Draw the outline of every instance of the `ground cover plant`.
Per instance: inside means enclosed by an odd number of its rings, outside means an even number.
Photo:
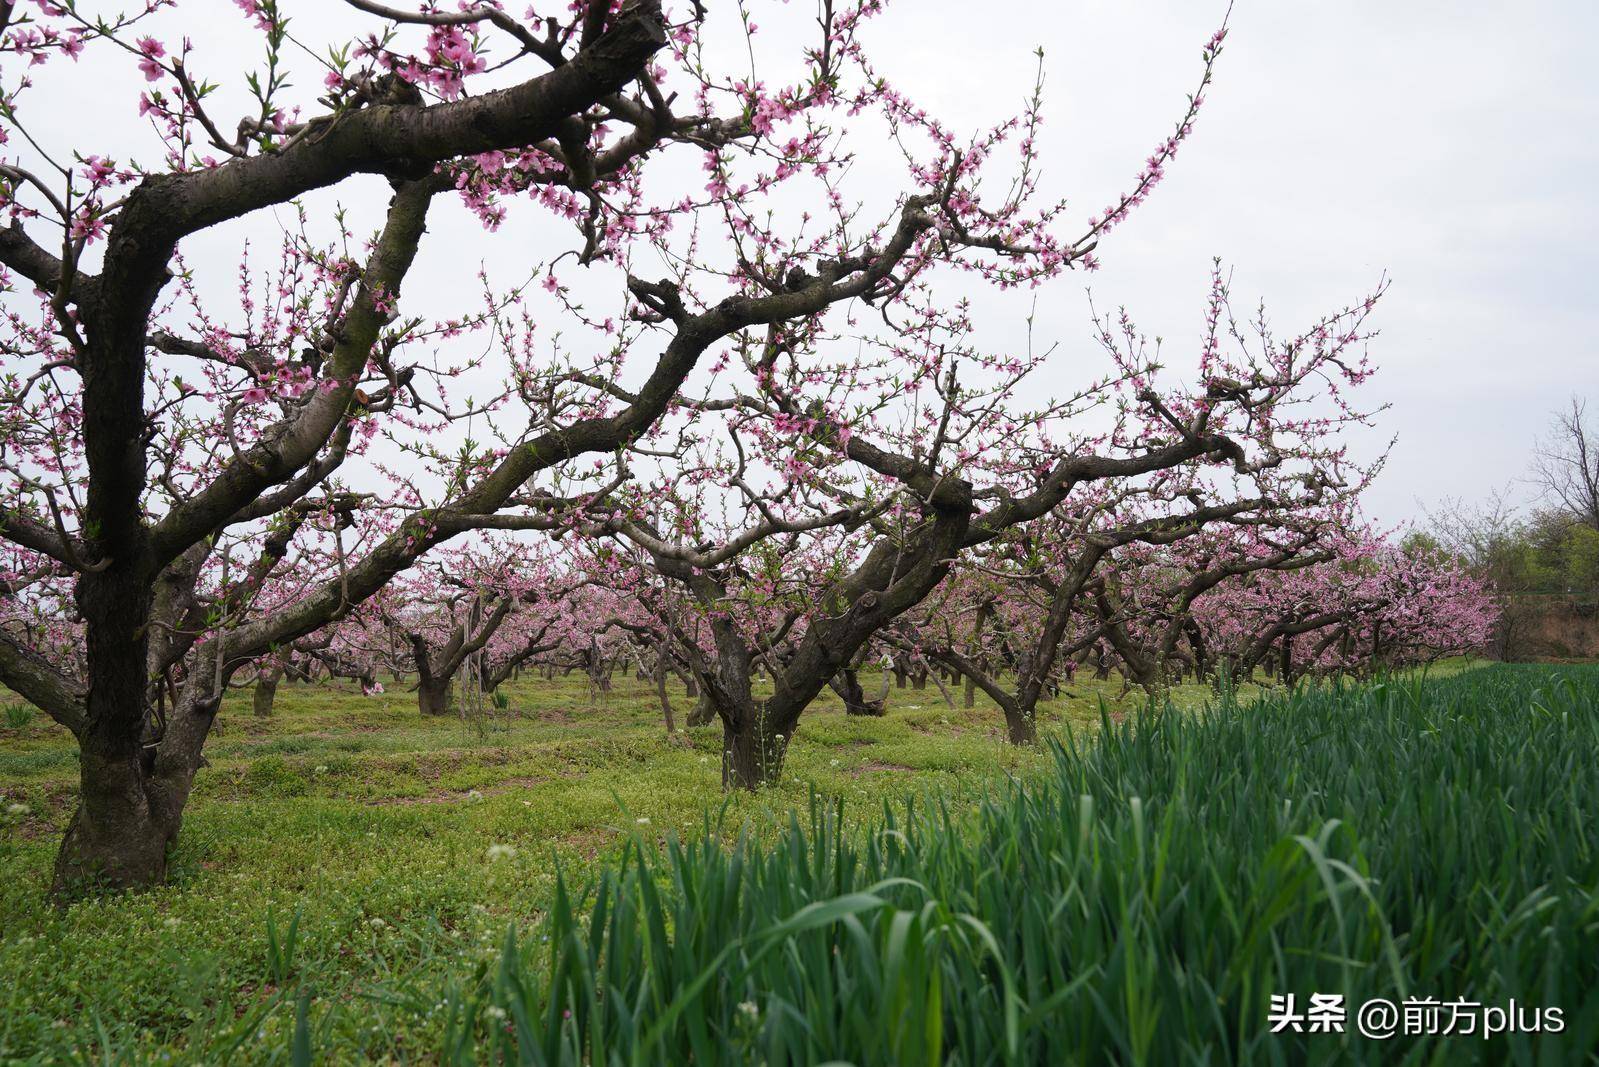
[[[1048,770],[969,805],[934,801],[851,836],[821,800],[774,845],[701,843],[632,852],[584,893],[563,887],[537,940],[524,948],[508,938],[501,959],[446,990],[447,1057],[465,1060],[482,1037],[520,1062],[817,1062],[840,1056],[862,1063],[1173,1062],[1576,1062],[1599,1049],[1599,845],[1586,811],[1599,785],[1599,670],[1499,666],[1444,681],[1396,680],[1275,695],[1248,708],[1230,699],[1199,718],[1156,712],[1105,730],[1090,746],[1067,741]],[[1349,1034],[1271,1034],[1266,1019],[1271,992],[1341,993],[1349,1004],[1422,996],[1563,1009],[1559,1034],[1397,1038],[1395,1046]]]
[[[1048,755],[1003,744],[994,708],[951,712],[935,701],[873,720],[822,713],[800,737],[783,786],[724,804],[698,771],[702,750],[645,739],[644,711],[632,712],[648,762],[603,747],[625,704],[595,713],[594,733],[558,750],[587,769],[543,794],[493,739],[427,788],[453,798],[426,806],[370,803],[389,788],[375,771],[441,722],[373,732],[381,713],[358,717],[348,738],[318,729],[262,742],[254,758],[219,744],[219,777],[302,794],[311,810],[273,833],[269,800],[237,792],[198,799],[182,888],[75,906],[65,919],[37,906],[35,889],[8,878],[6,905],[39,942],[6,945],[12,1056],[37,1047],[113,1055],[292,1062],[297,1047],[321,1061],[369,1057],[476,1062],[1030,1062],[1422,1062],[1575,1062],[1596,1050],[1599,842],[1584,813],[1599,782],[1599,670],[1506,666],[1222,700],[1207,714],[1128,715],[1084,743],[1076,731]],[[1351,1034],[1268,1034],[1269,994],[1312,991],[1364,998],[1419,996],[1563,1009],[1561,1034],[1373,1041]],[[111,995],[71,939],[112,933],[145,964]],[[181,954],[160,936],[168,919],[227,932]],[[1104,688],[1049,710],[1050,729],[1091,718]],[[373,733],[369,767],[336,772],[338,745]],[[295,712],[305,727],[329,726],[327,706]],[[560,840],[558,864],[528,840]],[[1204,693],[1185,687],[1174,694],[1192,712]]]
[[[1249,707],[1228,698],[1204,716],[1153,713],[1104,729],[1091,745],[1067,740],[1045,772],[998,790],[976,804],[932,800],[900,816],[888,811],[864,836],[845,832],[824,800],[774,844],[705,842],[633,851],[586,890],[563,886],[538,937],[506,941],[500,961],[479,966],[440,991],[449,1022],[444,1060],[467,1063],[481,1040],[510,1062],[883,1063],[1576,1063],[1599,1050],[1599,844],[1588,813],[1599,782],[1599,669],[1497,666],[1439,681],[1396,679],[1275,694]],[[1561,1008],[1559,1033],[1365,1038],[1352,1032],[1354,1007],[1373,997],[1461,999],[1515,1009]],[[1271,993],[1341,993],[1350,1007],[1350,1033],[1271,1033],[1267,1018]]]
[[[60,912],[45,899],[53,841],[70,818],[77,780],[71,740],[42,715],[0,732],[0,1062],[31,1055],[51,1063],[76,1050],[125,1050],[137,1063],[170,1049],[181,1059],[216,1062],[236,1038],[267,1032],[244,1043],[235,1062],[267,1060],[287,1047],[298,990],[316,989],[315,1016],[333,1048],[414,1051],[435,1047],[442,1032],[438,1016],[366,1000],[374,985],[400,977],[417,986],[443,981],[463,960],[496,956],[509,921],[534,925],[554,888],[555,858],[578,880],[636,833],[692,832],[720,801],[718,728],[695,726],[665,737],[654,682],[622,674],[595,705],[581,671],[549,680],[528,675],[505,684],[509,706],[487,725],[418,714],[416,695],[388,678],[384,693],[364,696],[356,682],[281,683],[271,717],[255,718],[251,690],[232,691],[174,862],[179,877],[160,891],[86,901]],[[974,709],[951,709],[930,688],[895,690],[884,718],[847,717],[831,695],[796,740],[789,774],[777,787],[736,799],[727,819],[771,830],[805,802],[811,782],[826,796],[847,796],[852,818],[868,819],[882,802],[933,784],[960,794],[1042,762],[1044,755],[1007,745],[999,712],[979,694]],[[1118,681],[1084,680],[1045,709],[1046,729],[1095,722],[1099,696],[1128,711],[1138,702]],[[281,946],[298,912],[289,966],[273,966],[269,921],[278,925]],[[1196,708],[1206,695],[1203,687],[1183,686],[1178,696]]]

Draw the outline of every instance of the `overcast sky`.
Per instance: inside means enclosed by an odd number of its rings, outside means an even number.
[[[1359,443],[1367,454],[1397,434],[1389,465],[1367,498],[1367,509],[1385,523],[1412,519],[1444,496],[1480,497],[1524,473],[1534,438],[1572,392],[1599,400],[1599,316],[1593,297],[1599,269],[1599,209],[1595,205],[1599,80],[1592,75],[1599,6],[1587,0],[1519,4],[1376,0],[1239,0],[1206,108],[1158,193],[1103,245],[1098,275],[1072,275],[1041,292],[1034,336],[1062,346],[1050,373],[1069,387],[1092,352],[1086,286],[1099,307],[1126,305],[1143,327],[1178,351],[1196,346],[1212,256],[1221,256],[1233,271],[1235,299],[1246,309],[1262,298],[1285,333],[1360,297],[1387,275],[1393,284],[1375,319],[1380,374],[1361,395],[1366,405],[1389,404],[1378,432]],[[1058,3],[897,0],[865,35],[879,70],[959,131],[969,133],[1015,112],[1032,85],[1035,47],[1046,49],[1047,101],[1043,149],[1051,195],[1071,195],[1082,219],[1123,191],[1176,119],[1199,71],[1199,49],[1223,18],[1226,4],[1185,0],[1064,0]],[[91,115],[102,123],[89,151],[130,138],[139,74],[54,63],[25,100],[33,129],[74,130]],[[407,299],[469,302],[476,284],[444,226],[432,224]],[[167,41],[187,33],[204,56],[236,45],[260,53],[247,23],[231,2],[207,0],[161,22]],[[300,35],[334,42],[348,11],[330,0],[287,2]],[[494,240],[472,235],[469,255],[505,265],[528,253],[514,222]],[[980,302],[985,327],[1005,344],[1021,335],[1017,303]],[[259,237],[279,223],[259,218],[200,239],[227,262],[244,232]],[[388,190],[369,177],[372,196],[341,186],[340,202],[383,204]],[[808,18],[810,5],[797,1],[756,18]],[[780,29],[762,40],[794,50]],[[231,289],[231,269],[215,272],[221,290]]]
[[[1409,518],[1444,495],[1476,497],[1521,475],[1550,411],[1575,391],[1599,400],[1599,152],[1598,3],[1533,3],[1239,0],[1207,107],[1162,188],[1105,249],[1105,268],[1091,279],[1096,302],[1126,303],[1145,327],[1188,344],[1197,333],[1207,266],[1218,255],[1235,269],[1235,297],[1263,297],[1283,326],[1297,325],[1358,295],[1386,272],[1393,284],[1375,319],[1382,333],[1372,349],[1382,370],[1364,396],[1393,404],[1382,425],[1399,436],[1390,463],[1367,498],[1368,510],[1388,522]],[[922,69],[905,77],[946,108],[985,107],[998,91],[994,71],[1016,70],[1030,44],[1044,44],[1055,128],[1048,145],[1073,189],[1103,190],[1125,181],[1193,77],[1196,49],[1226,9],[1217,3],[1092,0],[1057,4],[984,3],[980,22],[967,4],[918,2],[889,16],[905,29]],[[914,34],[913,23],[971,30]],[[1064,335],[1081,307],[1067,307],[1057,329]],[[954,40],[959,58],[953,69],[945,58]]]

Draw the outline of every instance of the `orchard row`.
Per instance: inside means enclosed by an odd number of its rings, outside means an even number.
[[[943,672],[993,696],[1017,742],[1031,739],[1039,698],[1087,665],[1156,690],[1183,674],[1367,670],[1472,646],[1492,614],[1483,590],[1445,561],[1397,550],[1361,521],[1357,498],[1379,464],[1352,460],[1349,433],[1373,421],[1354,393],[1367,378],[1374,291],[1289,333],[1233,309],[1225,272],[1213,273],[1198,341],[1176,364],[1122,312],[1095,318],[1098,369],[1062,386],[1058,371],[1090,361],[1033,344],[1028,299],[1082,269],[1163,179],[1201,112],[1226,30],[1202,43],[1195,88],[1125,191],[1081,216],[1044,180],[1042,70],[1019,112],[967,133],[933,116],[869,57],[880,0],[710,13],[704,6],[589,0],[519,17],[497,6],[312,5],[317,22],[291,21],[288,2],[236,0],[233,31],[212,33],[218,5],[142,0],[119,15],[86,15],[75,2],[1,5],[0,207],[9,217],[0,234],[0,680],[72,732],[79,744],[82,794],[55,868],[58,895],[160,882],[227,686],[319,663],[375,679],[379,669],[414,673],[424,711],[490,694],[510,670],[581,663],[600,677],[626,648],[690,682],[725,731],[725,780],[751,788],[774,776],[807,707],[830,686],[859,714],[882,709],[858,679],[867,662]],[[106,107],[64,116],[49,88],[79,77],[105,88]]]

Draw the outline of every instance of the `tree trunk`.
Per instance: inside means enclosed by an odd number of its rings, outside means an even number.
[[[154,752],[146,752],[144,735],[147,709],[147,627],[152,601],[151,583],[143,577],[138,558],[145,539],[136,532],[110,542],[132,550],[104,571],[79,577],[76,600],[85,622],[88,677],[87,726],[80,740],[80,797],[55,863],[52,893],[61,902],[97,888],[124,889],[158,884],[165,875],[167,848],[177,830],[177,819],[167,806],[153,801],[150,777]]]
[[[839,671],[831,681],[831,686],[843,701],[846,714],[852,716],[881,717],[886,714],[886,700],[868,700],[859,681],[858,672],[855,668],[846,668]]]
[[[658,649],[654,675],[654,681],[664,717],[667,735],[672,735],[676,733],[674,714],[668,690],[667,680],[668,674],[667,655],[664,649]]]
[[[1023,709],[1018,706],[1003,706],[1006,722],[1008,740],[1015,745],[1033,745],[1037,740],[1035,714],[1032,709]]]
[[[453,711],[454,699],[453,676],[444,678],[429,678],[419,681],[418,690],[419,707],[423,716],[437,716],[448,715]]]
[[[691,710],[687,718],[687,725],[694,727],[699,727],[711,724],[716,718],[716,711],[705,692],[701,689],[697,695],[695,707]]]
[[[158,745],[154,740],[135,745],[131,758],[108,758],[103,751],[85,744],[80,750],[82,792],[78,806],[67,828],[55,864],[51,894],[60,904],[99,890],[124,890],[158,885],[165,879],[168,851],[176,838],[196,771],[202,762],[200,753],[220,702],[211,688],[212,669],[202,661],[173,705]]]
[[[94,780],[93,793],[86,792],[69,824],[55,862],[52,895],[64,902],[99,888],[119,890],[158,885],[165,877],[167,851],[177,832],[179,820],[153,801],[147,789],[147,775],[138,759],[118,761],[102,760],[87,753],[82,756],[82,778]]]
[[[770,728],[766,716],[757,709],[746,709],[746,713],[735,717],[724,716],[723,769],[723,788],[736,787],[752,791],[779,780],[789,739]]]
[[[257,717],[269,717],[273,711],[276,692],[283,673],[281,668],[275,667],[258,673],[253,695],[253,714]]]

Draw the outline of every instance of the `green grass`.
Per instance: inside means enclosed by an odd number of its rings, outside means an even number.
[[[1004,785],[979,802],[946,796],[898,812],[890,805],[864,834],[842,826],[834,804],[817,799],[776,841],[727,840],[725,818],[663,851],[644,839],[577,893],[560,883],[548,915],[528,939],[508,934],[498,957],[463,965],[441,986],[396,981],[388,1001],[444,1017],[443,1062],[598,1063],[1207,1063],[1580,1063],[1599,1055],[1599,841],[1591,810],[1599,792],[1599,668],[1497,668],[1444,680],[1409,679],[1276,695],[1247,707],[1229,700],[1207,715],[1147,714],[1106,728],[1087,746],[1068,741],[1044,773]],[[1470,1000],[1527,1019],[1531,1008],[1560,1008],[1564,1029],[1548,1034],[1479,1033],[1373,1039],[1355,1034],[1353,1008],[1372,998]],[[1352,1012],[1345,1034],[1271,1034],[1266,1013],[1272,993],[1338,993]]]
[[[285,687],[272,720],[250,718],[247,691],[230,700],[179,842],[170,887],[53,910],[43,902],[50,860],[74,796],[75,762],[64,734],[38,716],[0,735],[0,1062],[305,1062],[928,1063],[1557,1063],[1594,1061],[1599,1036],[1599,668],[1492,668],[1341,689],[1278,693],[1196,714],[1138,715],[1117,686],[1083,682],[1045,713],[1065,747],[1024,753],[1005,745],[996,709],[946,710],[935,689],[895,691],[888,718],[860,721],[824,704],[802,724],[780,787],[725,799],[717,786],[718,730],[667,741],[646,685],[628,679],[598,708],[578,680],[519,684],[496,727],[422,720],[400,690],[375,699],[324,688]],[[1431,1038],[1267,1034],[1271,993],[1453,998],[1564,1009],[1561,1035]],[[1183,688],[1175,701],[1193,713],[1207,694]]]
[[[1498,668],[1442,680],[1409,679],[1276,695],[1247,707],[1231,701],[1204,715],[1147,714],[1057,750],[1048,770],[1001,787],[979,803],[945,798],[900,812],[888,807],[868,832],[850,832],[822,800],[775,841],[727,840],[718,827],[662,851],[644,841],[577,893],[562,885],[535,938],[507,937],[498,959],[462,966],[442,987],[395,983],[392,1002],[433,1008],[446,1019],[443,1062],[602,1063],[1133,1063],[1590,1063],[1599,1051],[1599,843],[1591,808],[1599,793],[1599,668]],[[1565,1015],[1560,1033],[1366,1038],[1353,1033],[1353,1008],[1373,997],[1463,999],[1502,1009],[1559,1007]],[[1271,993],[1339,993],[1351,1010],[1349,1033],[1272,1035],[1266,1019]]]
[[[570,878],[585,880],[639,834],[689,833],[724,799],[719,786],[719,726],[666,740],[650,685],[627,677],[595,708],[580,675],[548,682],[528,677],[509,686],[510,709],[483,731],[453,719],[422,720],[403,685],[371,699],[351,690],[283,684],[271,719],[253,718],[248,689],[229,695],[173,857],[171,886],[146,893],[80,904],[63,913],[45,904],[51,861],[76,795],[77,765],[70,737],[41,714],[0,721],[0,1059],[93,1060],[221,1062],[233,1047],[235,1063],[288,1059],[299,991],[316,991],[308,1015],[321,1042],[348,1057],[389,1054],[406,1061],[437,1047],[446,1029],[439,1013],[373,999],[375,989],[445,984],[467,963],[496,957],[508,922],[535,925],[549,904],[558,863]],[[848,719],[829,692],[798,730],[781,786],[734,800],[725,818],[772,840],[793,807],[805,807],[810,786],[866,818],[885,800],[929,786],[960,796],[1047,765],[1047,756],[1005,745],[1001,715],[979,694],[977,708],[949,711],[931,683],[925,691],[894,689],[884,720]],[[1120,710],[1135,706],[1118,684],[1084,680],[1044,710],[1045,727],[1094,726],[1101,697]],[[289,925],[296,929],[291,968],[281,965]],[[1190,686],[1178,698],[1196,707],[1206,694]],[[679,721],[692,703],[676,692]]]

